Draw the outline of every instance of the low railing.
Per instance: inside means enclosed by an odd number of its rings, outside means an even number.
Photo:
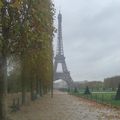
[[[104,104],[112,107],[119,108],[120,108],[120,100],[115,100],[115,92],[94,92],[88,95],[87,95],[82,92],[77,91],[77,92],[72,91],[68,93],[72,95],[73,95],[86,99],[94,101],[98,103]]]

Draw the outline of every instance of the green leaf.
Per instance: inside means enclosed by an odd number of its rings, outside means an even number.
[[[0,0],[0,8],[2,8],[3,4],[2,0],[1,2]]]

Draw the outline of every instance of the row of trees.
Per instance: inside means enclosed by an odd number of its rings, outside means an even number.
[[[29,91],[31,92],[31,100],[35,100],[34,99],[35,94],[42,96],[44,94],[49,90],[50,90],[52,86],[53,74],[53,61],[52,63],[53,55],[52,42],[54,34],[53,20],[54,10],[54,5],[53,5],[51,0],[1,0],[0,3],[0,120],[7,120],[7,101],[6,103],[7,97],[7,91],[12,92],[21,92],[22,94],[22,104],[26,104],[26,92]]]

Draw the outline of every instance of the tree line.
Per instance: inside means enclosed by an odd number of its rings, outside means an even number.
[[[112,76],[114,77],[109,77],[104,79],[104,81],[83,81],[81,82],[77,81],[79,82],[75,81],[74,84],[74,86],[79,89],[85,89],[87,85],[88,86],[89,86],[90,89],[94,91],[116,91],[117,90],[120,83],[120,76]]]
[[[27,101],[26,100],[26,96],[27,92],[31,92],[31,100],[35,100],[35,96],[42,96],[48,92],[46,91],[52,90],[53,72],[53,49],[52,42],[54,35],[54,31],[55,29],[53,25],[54,7],[54,6],[51,0],[1,0],[0,3],[0,120],[7,120],[7,93],[21,92],[22,102],[23,106]]]

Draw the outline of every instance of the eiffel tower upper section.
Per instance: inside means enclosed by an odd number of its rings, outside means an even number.
[[[62,35],[62,15],[59,11],[58,18],[58,36],[57,47],[57,51],[56,55],[63,55],[64,56],[63,46]]]

